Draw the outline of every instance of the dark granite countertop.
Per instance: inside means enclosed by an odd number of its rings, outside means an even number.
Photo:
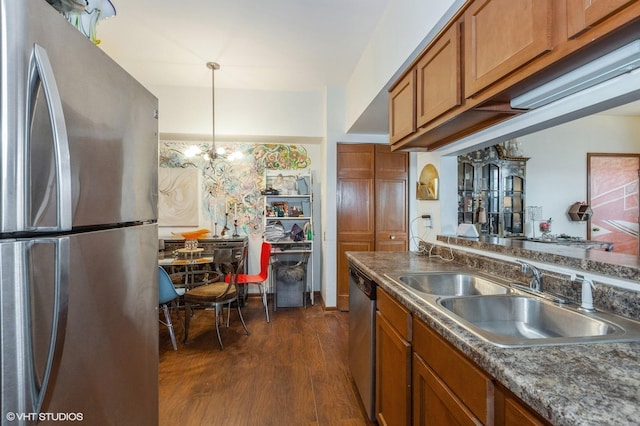
[[[428,258],[411,253],[371,252],[347,252],[348,258],[415,315],[426,323],[541,415],[555,425],[627,425],[640,423],[640,343],[617,343],[536,347],[530,348],[500,348],[480,339],[405,289],[386,277],[408,272],[420,272],[461,268],[458,264]]]
[[[524,240],[483,236],[476,238],[466,238],[454,236],[438,235],[438,241],[458,246],[476,249],[548,263],[593,273],[612,276],[621,279],[640,281],[640,257],[601,250],[584,249],[562,245]]]

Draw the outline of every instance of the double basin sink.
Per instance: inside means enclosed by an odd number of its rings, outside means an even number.
[[[492,344],[502,347],[518,347],[615,342],[640,341],[640,323],[617,316],[601,312],[591,313],[583,313],[574,306],[562,305],[534,296],[523,293],[498,280],[473,273],[451,272],[431,272],[425,273],[406,274],[390,278],[452,319],[469,331]]]

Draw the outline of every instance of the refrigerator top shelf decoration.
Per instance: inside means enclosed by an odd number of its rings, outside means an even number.
[[[99,44],[100,40],[97,37],[97,25],[99,21],[116,15],[116,10],[113,4],[110,0],[47,0],[52,6],[66,17],[66,19],[95,44]]]

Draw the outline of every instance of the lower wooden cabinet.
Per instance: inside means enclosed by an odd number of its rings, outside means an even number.
[[[380,425],[466,425],[537,426],[550,424],[486,372],[423,321],[413,315],[387,292],[378,286],[377,293],[376,335],[376,417]]]
[[[411,331],[411,314],[385,292],[378,287],[377,297],[378,301],[378,311],[376,315],[376,417],[380,425],[409,425],[411,420]]]
[[[413,370],[412,389],[413,396],[412,400],[413,408],[413,425],[431,425],[435,426],[446,425],[478,425],[483,424],[460,400],[444,381],[438,377],[420,356],[414,353],[412,366]]]
[[[507,426],[537,426],[550,425],[550,423],[528,408],[522,401],[501,385],[497,385],[495,397],[496,417],[496,424]]]
[[[491,377],[479,368],[453,347],[421,320],[413,318],[413,331],[414,369],[422,362],[434,378],[426,382],[433,384],[432,389],[440,390],[431,394],[448,403],[442,406],[460,419],[466,419],[456,424],[464,424],[468,421],[472,424],[494,424],[494,383]],[[414,387],[413,402],[427,405],[418,390]],[[418,423],[414,420],[414,424],[425,424]]]

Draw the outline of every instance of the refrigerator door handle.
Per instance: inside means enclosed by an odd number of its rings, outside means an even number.
[[[70,245],[68,236],[54,239],[42,239],[34,240],[31,244],[55,243],[55,273],[53,307],[53,313],[51,331],[43,377],[39,387],[35,379],[36,375],[34,372],[33,391],[35,406],[34,413],[40,413],[45,405],[52,389],[51,383],[55,378],[59,369],[62,350],[64,344],[68,310],[68,305],[70,270]],[[35,356],[31,349],[31,366],[35,369]],[[29,302],[26,309],[31,310]],[[32,313],[28,312],[28,318]]]
[[[38,44],[34,44],[29,72],[30,78],[29,103],[29,121],[33,117],[38,77],[42,83],[43,90],[49,111],[49,117],[53,134],[53,139],[57,186],[57,223],[55,227],[39,227],[35,231],[64,231],[71,230],[72,224],[72,199],[71,168],[69,142],[63,108],[54,73],[46,50]],[[30,185],[25,185],[26,191],[30,191]],[[30,124],[26,130],[30,132]]]

